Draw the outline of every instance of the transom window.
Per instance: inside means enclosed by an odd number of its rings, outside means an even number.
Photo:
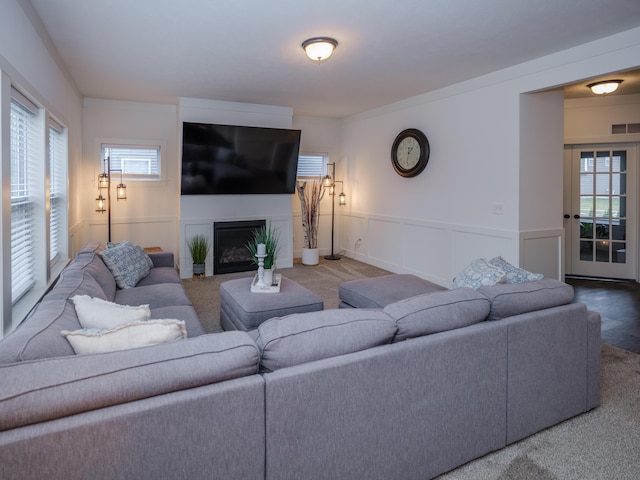
[[[111,171],[122,172],[123,178],[129,180],[161,180],[161,158],[160,154],[161,150],[160,146],[115,145],[103,144],[101,150],[102,159],[109,159]],[[101,170],[105,171],[107,167],[103,165]]]
[[[298,160],[298,164],[297,177],[302,179],[312,177],[324,176],[326,173],[326,166],[328,159],[328,154],[300,154]]]

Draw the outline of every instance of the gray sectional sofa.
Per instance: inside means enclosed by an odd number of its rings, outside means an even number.
[[[204,334],[173,270],[171,253],[155,258],[152,273],[133,289],[117,290],[108,278],[95,245],[84,249],[25,323],[0,343],[0,478],[273,479],[416,479],[425,480],[599,405],[600,316],[573,301],[571,286],[547,279],[518,286],[504,285],[477,290],[435,291],[392,302],[382,308],[339,309],[297,314],[265,321],[252,333],[238,331]],[[183,318],[187,323],[188,339],[154,346],[92,355],[74,355],[59,331],[79,327],[69,298],[78,293],[150,304],[153,318]]]

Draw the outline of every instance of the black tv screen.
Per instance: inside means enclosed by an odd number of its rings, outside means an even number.
[[[181,191],[182,195],[223,194],[294,194],[300,139],[300,130],[223,125],[183,122]]]

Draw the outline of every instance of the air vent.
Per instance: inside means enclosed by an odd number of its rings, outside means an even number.
[[[630,124],[613,124],[612,127],[611,132],[613,135],[624,134],[635,134],[640,133],[640,123],[632,123]]]

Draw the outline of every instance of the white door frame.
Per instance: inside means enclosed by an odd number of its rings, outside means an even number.
[[[565,246],[565,273],[570,274],[633,279],[638,281],[640,276],[640,259],[638,253],[640,249],[640,236],[638,232],[639,221],[638,196],[640,189],[640,177],[638,173],[639,153],[639,143],[606,143],[570,145],[565,145],[564,154],[564,210]],[[580,237],[580,221],[579,214],[580,174],[576,158],[583,150],[617,150],[627,150],[627,232],[626,239],[628,247],[627,261],[623,264],[591,262],[581,262],[576,258],[579,254]]]

